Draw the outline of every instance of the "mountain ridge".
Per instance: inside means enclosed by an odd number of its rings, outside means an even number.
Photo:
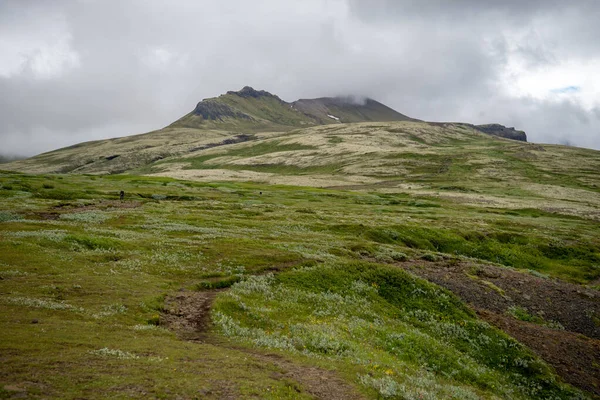
[[[320,141],[317,147],[323,148],[330,145],[322,141],[323,132],[316,128],[354,126],[361,131],[373,131],[372,135],[378,136],[379,147],[373,148],[366,136],[344,152],[361,154],[360,148],[372,148],[379,154],[387,152],[391,143],[396,143],[398,134],[405,136],[405,141],[399,140],[397,145],[408,146],[434,143],[439,139],[432,139],[431,134],[438,135],[440,140],[449,132],[457,132],[460,137],[464,136],[463,127],[469,131],[470,140],[477,140],[476,132],[488,137],[502,137],[526,142],[526,136],[524,132],[496,124],[478,126],[464,123],[426,122],[406,116],[373,99],[348,96],[344,97],[323,97],[315,99],[302,99],[289,103],[269,92],[247,86],[238,91],[230,91],[220,96],[201,100],[193,110],[165,128],[146,133],[110,139],[81,143],[38,155],[32,158],[3,165],[3,168],[26,172],[51,173],[81,173],[112,174],[143,169],[152,170],[152,165],[165,159],[180,157],[218,147],[234,145],[241,142],[270,139],[295,132],[301,136],[317,135],[312,139]],[[344,147],[343,142],[353,142],[337,136],[338,145],[324,153],[338,152]]]
[[[283,131],[303,127],[344,123],[386,121],[419,121],[400,113],[370,98],[363,99],[350,96],[326,97],[314,99],[300,99],[290,103],[286,102],[276,95],[264,90],[257,90],[249,86],[245,86],[240,91],[229,91],[217,97],[202,99],[191,112],[169,125],[171,127],[227,129],[235,130],[272,131]]]
[[[262,130],[269,131],[289,130],[294,128],[343,123],[407,121],[424,122],[403,114],[369,97],[343,96],[301,99],[291,102],[286,102],[276,95],[264,90],[256,90],[248,85],[237,91],[228,91],[221,96],[201,100],[192,111],[168,126],[173,127],[225,129],[235,130],[240,129],[258,131]],[[525,132],[494,123],[481,125],[467,124],[479,131],[490,135],[527,142],[527,138]]]

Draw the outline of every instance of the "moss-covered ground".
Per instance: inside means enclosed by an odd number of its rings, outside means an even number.
[[[308,386],[279,377],[280,367],[255,356],[265,351],[276,352],[296,365],[331,369],[366,398],[579,398],[577,390],[562,384],[550,367],[514,340],[481,320],[453,294],[396,268],[395,262],[422,258],[471,259],[581,284],[597,285],[600,274],[600,238],[597,220],[555,210],[492,207],[407,191],[403,193],[359,192],[247,183],[205,183],[141,176],[33,175],[0,172],[0,363],[0,398],[23,395],[46,398],[312,398]],[[165,297],[183,290],[209,290],[232,286],[231,290],[218,293],[212,313],[213,326],[205,342],[185,342],[160,323]]]

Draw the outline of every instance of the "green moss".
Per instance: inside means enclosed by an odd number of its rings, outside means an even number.
[[[440,398],[448,396],[446,391],[457,387],[480,395],[517,396],[536,398],[558,397],[567,398],[576,393],[556,383],[552,370],[525,348],[498,330],[478,321],[473,312],[449,292],[397,269],[371,264],[354,262],[334,264],[317,268],[300,269],[270,276],[256,278],[234,285],[232,291],[219,297],[213,311],[213,319],[225,335],[260,346],[341,361],[346,368],[356,365],[364,366],[356,379],[358,383],[366,384],[362,374],[381,379],[392,379],[398,391],[395,396],[407,396],[406,387],[412,386],[419,376],[427,376],[430,385],[421,388],[423,394]]]
[[[541,393],[560,393],[545,370],[522,347],[498,348],[500,342],[514,343],[476,319],[466,306],[445,291],[392,268],[350,260],[373,260],[393,264],[431,253],[443,259],[466,256],[534,271],[552,278],[590,282],[600,273],[597,267],[598,230],[595,220],[556,213],[460,204],[446,198],[405,193],[380,193],[370,186],[361,192],[236,182],[189,182],[163,178],[121,175],[103,176],[65,175],[61,177],[0,173],[0,186],[13,189],[0,191],[0,284],[5,295],[0,313],[5,338],[0,343],[6,382],[41,382],[46,397],[83,398],[106,392],[105,397],[199,397],[198,388],[241,398],[271,391],[291,398],[288,384],[272,377],[279,367],[253,358],[254,346],[275,345],[291,364],[335,368],[342,379],[354,382],[366,396],[376,398],[381,387],[397,390],[404,385],[403,397],[415,397],[422,386],[439,398],[449,398],[456,392],[485,398],[517,385],[542,385]],[[176,306],[164,303],[165,294],[175,297],[181,289],[210,288],[250,285],[257,273],[265,278],[276,272],[265,287],[258,279],[256,288],[236,299],[218,295],[218,310],[244,328],[264,331],[241,350],[213,331],[210,343],[187,343],[165,329],[162,312]],[[525,379],[506,383],[503,367]],[[69,194],[65,199],[47,198],[43,194],[56,191]],[[488,348],[480,344],[479,332],[496,343]],[[508,365],[496,355],[506,353],[514,363]],[[126,191],[125,202],[119,201],[119,190]],[[152,195],[161,195],[162,201],[152,201]],[[123,360],[113,355],[132,354]],[[42,188],[49,181],[55,189]]]
[[[83,235],[67,235],[64,240],[69,243],[73,243],[74,244],[90,250],[112,250],[117,249],[122,247],[122,242],[114,239],[103,237],[95,237]]]

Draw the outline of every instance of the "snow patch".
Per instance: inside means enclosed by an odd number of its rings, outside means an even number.
[[[335,121],[340,121],[340,118],[336,117],[337,116],[329,115],[330,114],[326,115],[331,118],[337,120]]]

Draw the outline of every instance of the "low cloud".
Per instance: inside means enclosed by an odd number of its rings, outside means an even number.
[[[439,121],[496,122],[525,130],[533,142],[564,143],[600,149],[599,120],[600,79],[595,72],[600,64],[600,47],[598,43],[600,3],[589,1],[572,2],[546,1],[437,1],[423,2],[380,0],[309,0],[298,2],[224,0],[220,2],[134,0],[126,2],[86,0],[77,2],[56,0],[45,2],[2,2],[0,8],[0,153],[31,155],[82,141],[133,134],[161,128],[190,111],[199,100],[249,85],[275,93],[285,100],[339,95],[374,98],[414,118]]]

